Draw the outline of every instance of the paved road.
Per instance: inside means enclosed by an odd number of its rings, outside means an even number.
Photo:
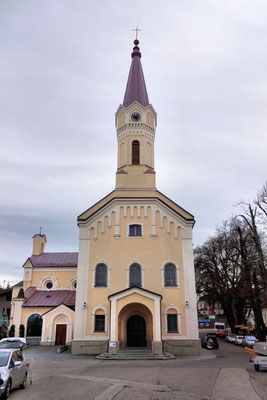
[[[180,359],[165,361],[102,361],[86,356],[72,356],[68,353],[57,354],[55,347],[33,347],[25,350],[25,356],[34,356],[33,385],[28,387],[24,390],[16,390],[11,393],[10,400],[37,400],[49,398],[49,400],[129,400],[133,399],[144,400],[257,400],[267,400],[267,372],[256,372],[249,362],[250,356],[241,348],[231,344],[227,344],[224,340],[220,340],[220,349],[212,352],[204,350],[206,359],[198,360]],[[217,358],[209,358],[215,354]]]

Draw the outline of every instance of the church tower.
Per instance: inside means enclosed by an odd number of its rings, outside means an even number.
[[[118,151],[118,167],[116,177],[116,189],[148,189],[155,190],[154,151],[155,130],[157,123],[157,115],[153,107],[149,102],[141,61],[141,53],[139,47],[139,42],[136,38],[134,42],[134,46],[132,54],[132,61],[123,102],[119,107],[116,113],[115,118],[117,131]]]
[[[196,355],[200,353],[200,344],[198,334],[195,284],[192,243],[192,231],[195,221],[192,215],[156,189],[154,158],[154,146],[157,115],[149,100],[141,63],[141,52],[135,39],[130,70],[124,98],[115,115],[115,123],[117,132],[118,154],[115,189],[105,197],[78,216],[79,236],[79,246],[75,311],[74,337],[72,343],[72,354],[98,354],[106,352],[115,354],[122,349],[133,347],[145,347],[155,354],[165,353]]]

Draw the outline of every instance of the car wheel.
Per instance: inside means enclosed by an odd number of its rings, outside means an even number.
[[[26,388],[27,380],[27,374],[25,374],[24,377],[22,384],[20,385],[20,389],[25,389]]]
[[[4,399],[8,399],[9,397],[10,392],[11,388],[11,382],[9,379],[8,382],[7,382],[5,391],[2,395],[1,397]]]
[[[260,367],[259,369],[259,365],[255,364],[257,365],[254,365],[255,370],[258,371],[259,371]]]

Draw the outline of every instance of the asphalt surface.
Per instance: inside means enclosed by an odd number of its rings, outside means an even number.
[[[55,347],[46,346],[30,347],[24,351],[26,357],[34,358],[33,369],[33,384],[27,386],[26,390],[14,390],[10,396],[10,400],[38,400],[42,399],[57,400],[129,400],[133,399],[144,400],[244,400],[267,400],[267,371],[256,372],[251,364],[249,364],[250,355],[238,346],[226,343],[223,339],[219,339],[219,350],[209,351],[204,349],[202,357],[194,358],[178,358],[174,360],[162,361],[103,361],[87,356],[73,356],[68,352],[58,354]]]

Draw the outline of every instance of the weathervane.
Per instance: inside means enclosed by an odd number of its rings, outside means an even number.
[[[140,30],[137,26],[135,29],[132,30],[136,32],[136,40],[138,40],[138,31],[141,31],[141,28]]]

